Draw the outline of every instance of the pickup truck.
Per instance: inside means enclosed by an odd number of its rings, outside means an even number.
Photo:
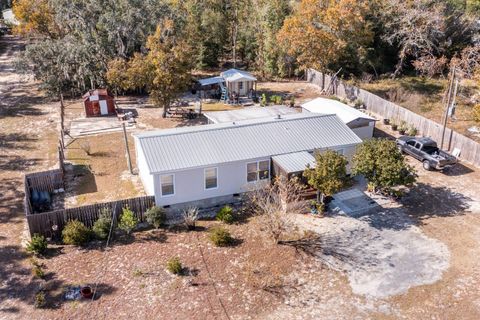
[[[424,137],[402,136],[396,140],[397,146],[402,153],[404,152],[421,161],[425,170],[430,170],[434,169],[441,170],[449,168],[457,163],[457,159],[446,152],[439,149],[436,142],[430,138]]]

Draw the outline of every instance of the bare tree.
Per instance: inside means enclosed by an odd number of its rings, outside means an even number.
[[[302,199],[302,192],[306,187],[299,183],[297,179],[288,179],[283,176],[279,176],[272,183],[260,188],[256,188],[248,193],[246,204],[248,206],[246,210],[250,210],[254,214],[258,216],[258,222],[260,226],[259,230],[267,234],[276,245],[285,236],[292,233],[294,230],[293,215],[307,212],[308,208],[308,202]]]
[[[445,5],[439,2],[424,0],[407,1],[401,0],[386,0],[382,16],[384,21],[385,29],[387,30],[383,36],[384,40],[391,44],[398,45],[399,49],[399,59],[394,73],[394,77],[400,74],[405,64],[407,58],[411,57],[416,59],[422,56],[433,55],[437,54],[440,50],[440,42],[445,36],[446,27],[445,14],[444,16]]]

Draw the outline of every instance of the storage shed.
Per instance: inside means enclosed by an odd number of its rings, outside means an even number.
[[[373,137],[374,128],[376,119],[368,115],[363,112],[336,100],[324,98],[317,98],[302,105],[302,112],[308,112],[324,114],[336,114],[357,136],[363,140],[368,139]]]
[[[114,98],[106,89],[97,89],[95,90],[91,90],[84,94],[83,98],[85,110],[86,117],[103,116],[114,115],[116,114]]]

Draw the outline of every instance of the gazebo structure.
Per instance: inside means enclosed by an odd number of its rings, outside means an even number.
[[[212,96],[219,95],[221,100],[228,102],[237,102],[241,98],[252,98],[255,96],[257,79],[250,73],[242,70],[234,69],[230,69],[223,72],[218,76],[198,80],[201,87],[201,91],[204,95],[208,95]]]

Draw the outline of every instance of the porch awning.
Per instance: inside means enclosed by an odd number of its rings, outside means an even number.
[[[291,173],[302,172],[306,169],[308,163],[312,168],[315,164],[315,159],[313,155],[306,151],[301,151],[303,152],[298,152],[280,155],[274,156],[272,158],[273,163],[277,165],[284,171],[287,173]]]
[[[216,84],[220,83],[225,82],[225,79],[223,77],[219,76],[214,76],[216,77],[212,77],[198,80],[201,86],[206,86],[214,84]]]

